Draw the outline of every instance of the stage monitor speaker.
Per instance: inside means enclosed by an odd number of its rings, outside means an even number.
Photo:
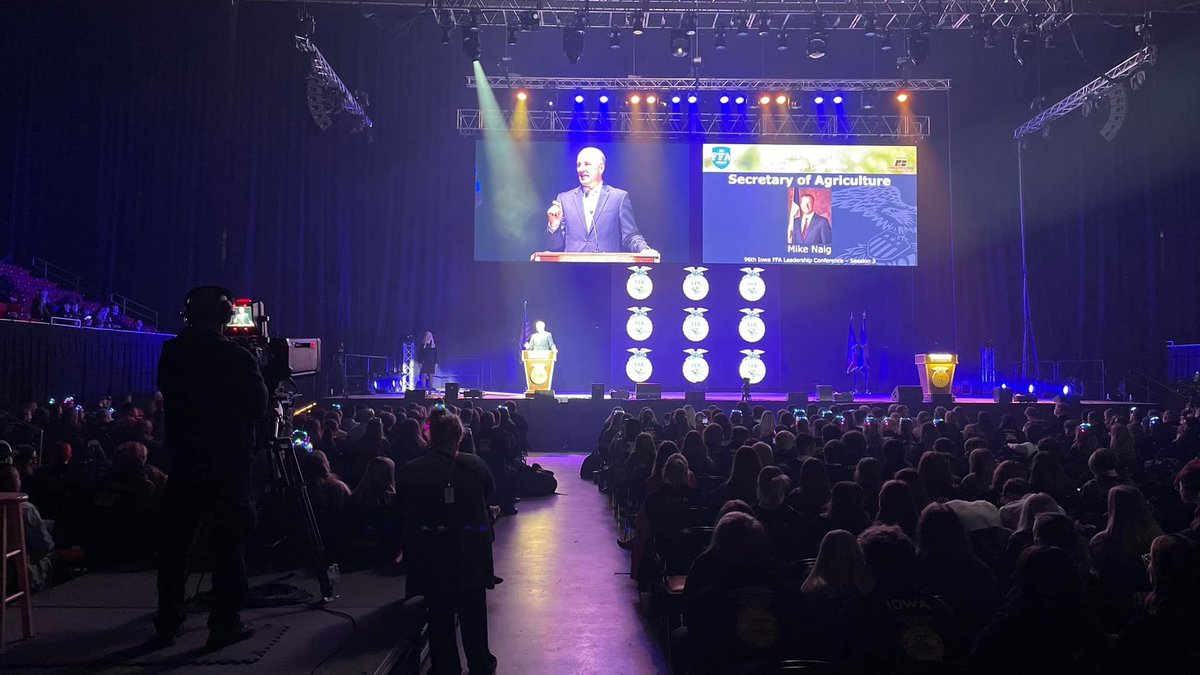
[[[705,392],[701,391],[685,391],[684,396],[685,404],[702,404],[706,402]]]
[[[1036,394],[1014,394],[1012,401],[1018,403],[1034,403],[1038,402],[1038,398]]]
[[[901,385],[894,388],[891,398],[892,402],[898,403],[912,408],[917,407],[923,404],[923,391],[921,386],[909,386]]]
[[[611,389],[610,392],[610,398],[614,400],[627,400],[631,398],[630,393],[627,389]]]
[[[822,385],[818,384],[816,388],[819,402],[834,402],[834,389],[832,385]]]
[[[641,400],[659,400],[662,396],[661,385],[653,383],[637,383],[635,389],[635,398]]]
[[[1013,390],[1006,387],[998,387],[993,389],[993,399],[995,403],[1012,404],[1014,395]]]
[[[836,392],[833,396],[834,402],[845,403],[849,403],[854,402],[854,392]]]
[[[931,393],[931,404],[937,407],[937,406],[949,408],[953,405],[955,399],[953,393]]]
[[[604,397],[604,383],[591,383],[591,400],[602,400]]]
[[[787,403],[789,407],[806,407],[809,401],[809,396],[807,392],[789,392],[787,395]]]
[[[471,399],[481,399],[483,396],[483,392],[479,389],[467,389],[464,394],[465,397]]]
[[[420,403],[426,401],[427,398],[425,390],[409,390],[404,393],[404,402],[413,402]]]
[[[460,385],[455,382],[450,382],[445,384],[445,400],[449,403],[454,403],[458,400],[460,392]]]

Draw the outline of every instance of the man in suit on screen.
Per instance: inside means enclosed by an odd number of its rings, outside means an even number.
[[[815,199],[810,193],[802,193],[797,200],[792,203],[788,233],[788,244],[822,245],[827,246],[831,244],[831,224],[827,217],[815,213],[814,208]]]
[[[604,154],[598,148],[588,147],[578,153],[576,169],[580,187],[559,194],[547,210],[546,249],[552,251],[577,252],[624,252],[657,255],[641,235],[636,223],[629,194],[625,191],[605,184],[603,178],[606,161]]]

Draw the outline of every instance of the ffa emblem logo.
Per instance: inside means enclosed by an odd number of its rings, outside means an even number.
[[[632,273],[628,279],[626,285],[627,291],[630,297],[636,300],[644,300],[650,297],[653,291],[653,284],[651,279],[647,273],[651,268],[646,266],[632,266],[628,268]]]
[[[683,310],[690,315],[683,321],[683,334],[689,341],[696,342],[700,342],[706,338],[710,329],[708,321],[703,315],[708,310],[703,308],[692,308],[690,307]]]
[[[725,146],[716,146],[712,148],[712,165],[718,169],[725,170],[731,163],[731,151],[729,147]]]
[[[685,278],[683,284],[683,292],[686,298],[693,301],[699,301],[704,299],[709,293],[709,284],[707,278],[702,275],[708,269],[703,267],[685,267],[684,270],[690,273]]]
[[[652,371],[652,366],[651,362],[646,355],[651,350],[643,348],[630,348],[631,357],[627,361],[625,369],[627,375],[634,383],[642,383],[647,381],[651,377]]]
[[[688,382],[695,384],[700,383],[706,380],[709,374],[709,365],[703,355],[708,351],[704,349],[687,349],[683,351],[689,355],[685,360],[683,364],[683,375]]]
[[[749,379],[751,384],[758,384],[765,378],[766,370],[765,364],[760,357],[764,350],[753,349],[739,350],[744,356],[739,365],[739,376],[743,379]]]
[[[634,313],[627,321],[626,327],[628,336],[635,341],[643,341],[647,339],[651,336],[653,329],[653,325],[651,320],[647,314],[652,309],[647,307],[631,307],[627,309]]]
[[[745,316],[740,320],[738,328],[739,335],[744,341],[754,343],[759,341],[765,336],[765,324],[759,315],[764,311],[760,309],[755,309],[745,308],[740,310]]]
[[[765,283],[760,275],[764,268],[753,268],[742,268],[739,270],[745,273],[739,283],[739,291],[742,298],[749,302],[755,302],[761,300],[765,294]]]
[[[950,376],[947,368],[942,367],[933,369],[931,376],[931,382],[934,387],[939,388],[944,388],[950,385]]]
[[[544,385],[548,381],[549,377],[545,364],[534,364],[530,370],[530,381],[536,385]]]

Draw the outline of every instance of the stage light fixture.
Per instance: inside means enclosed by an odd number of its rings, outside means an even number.
[[[726,50],[726,34],[724,30],[718,30],[714,37],[714,50]]]
[[[673,95],[671,98],[671,103],[675,105],[677,105],[681,103],[681,97],[678,95]]]
[[[563,49],[564,53],[569,63],[574,64],[578,62],[581,57],[584,50],[584,37],[583,32],[575,27],[565,27],[562,32]]]
[[[744,104],[746,100],[747,99],[743,96],[739,95],[734,99],[734,103],[739,106]]]
[[[880,51],[891,51],[893,48],[891,32],[885,29],[880,35]]]
[[[479,41],[479,36],[478,32],[473,32],[468,30],[463,32],[462,47],[463,52],[471,62],[478,61],[482,58],[482,53]]]
[[[872,12],[869,12],[863,15],[862,28],[866,37],[875,37],[877,34],[877,19],[876,14]]]
[[[670,32],[670,51],[672,55],[678,58],[683,58],[689,56],[690,50],[691,39],[684,30],[675,29]]]
[[[444,25],[441,29],[441,44],[445,46],[450,44],[450,28]]]
[[[730,99],[731,98],[727,95],[722,95],[719,99],[719,103],[723,105],[727,105],[729,103]]]
[[[783,94],[776,95],[775,103],[780,105],[787,104],[787,96]]]
[[[786,33],[782,31],[777,34],[776,47],[777,51],[787,51],[789,47],[788,42],[788,38]]]
[[[739,37],[745,37],[749,35],[748,22],[748,15],[742,14],[733,18],[732,27],[736,35]]]
[[[761,37],[765,37],[769,35],[772,21],[770,14],[765,14],[759,22],[758,35]]]
[[[585,97],[581,94],[577,94],[574,98],[574,100],[576,104],[580,104],[584,103],[585,99]]]
[[[689,94],[687,98],[688,104],[693,105],[698,104],[698,96],[695,94]]]
[[[573,27],[576,33],[582,35],[586,32],[586,28],[588,23],[588,15],[586,11],[577,11],[575,15]]]
[[[901,91],[896,94],[895,98],[897,102],[902,104],[908,102],[910,96],[906,91]]]
[[[509,27],[507,30],[507,37],[506,44],[509,46],[517,46],[517,29],[514,27]]]
[[[807,51],[809,59],[817,59],[825,57],[827,53],[827,37],[824,31],[825,27],[825,17],[819,10],[813,15],[812,32],[808,38]]]
[[[631,15],[630,24],[632,28],[632,33],[636,36],[644,35],[645,25],[645,15],[641,12],[636,12]]]
[[[609,34],[609,45],[610,49],[617,50],[621,48],[621,33],[617,30],[612,30]]]
[[[693,36],[697,34],[696,25],[696,18],[694,14],[689,13],[684,15],[681,22],[681,26],[687,36]]]
[[[917,66],[924,64],[928,57],[930,48],[930,34],[925,30],[916,29],[908,32],[907,47],[906,57],[912,65]]]
[[[764,106],[768,105],[770,103],[770,99],[769,95],[763,94],[758,100],[759,105]]]
[[[471,10],[468,14],[468,18],[466,28],[468,32],[475,33],[479,32],[479,10]]]
[[[528,98],[527,92],[523,91],[517,91],[516,97],[518,101],[525,102]]]
[[[529,11],[522,14],[520,20],[520,29],[525,32],[530,32],[536,29],[539,20],[537,12]]]
[[[1036,392],[1036,388],[1034,384],[1029,384],[1028,387],[1028,392],[1029,394],[1033,394]]]
[[[600,104],[605,105],[609,103],[609,95],[603,94],[599,96],[598,100]]]
[[[866,91],[862,93],[862,99],[861,104],[863,111],[872,110],[878,106],[878,92]]]
[[[641,96],[637,94],[630,95],[629,102],[632,104],[641,104]]]
[[[816,95],[813,99],[813,103],[816,105],[823,105],[825,98],[821,95]]]
[[[844,100],[842,96],[839,94],[840,95],[836,95],[832,98],[832,102],[836,105],[842,105]]]
[[[657,103],[657,97],[654,95],[649,95],[645,98],[647,105],[653,105]]]

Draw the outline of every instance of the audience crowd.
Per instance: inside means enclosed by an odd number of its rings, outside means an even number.
[[[1135,408],[1080,411],[1059,403],[1046,418],[1036,406],[995,419],[985,410],[971,417],[961,408],[911,412],[904,406],[770,409],[744,402],[731,411],[685,407],[660,420],[648,407],[635,416],[614,408],[599,436],[597,479],[627,525],[617,543],[632,550],[631,575],[669,628],[673,666],[680,672],[768,672],[789,661],[818,661],[852,673],[964,668],[969,672],[1194,672],[1200,662],[1200,407],[1139,413]]]
[[[129,395],[116,405],[108,396],[87,408],[71,399],[40,405],[30,402],[14,411],[23,428],[41,430],[42,452],[32,443],[0,441],[0,492],[27,492],[24,516],[32,584],[37,589],[63,581],[89,567],[132,569],[153,567],[157,532],[170,524],[159,522],[161,499],[171,472],[171,458],[163,443],[163,411],[161,394],[142,402]],[[397,490],[397,474],[405,464],[430,453],[429,421],[446,410],[460,415],[465,429],[459,452],[478,455],[494,475],[496,487],[491,505],[493,517],[516,514],[519,495],[543,493],[554,481],[550,473],[524,464],[530,426],[511,400],[492,409],[416,405],[375,410],[364,405],[313,408],[296,416],[294,444],[316,518],[321,526],[331,563],[392,566],[401,562],[401,497]],[[297,526],[268,452],[258,452],[254,473],[261,538],[277,540],[282,528]]]

